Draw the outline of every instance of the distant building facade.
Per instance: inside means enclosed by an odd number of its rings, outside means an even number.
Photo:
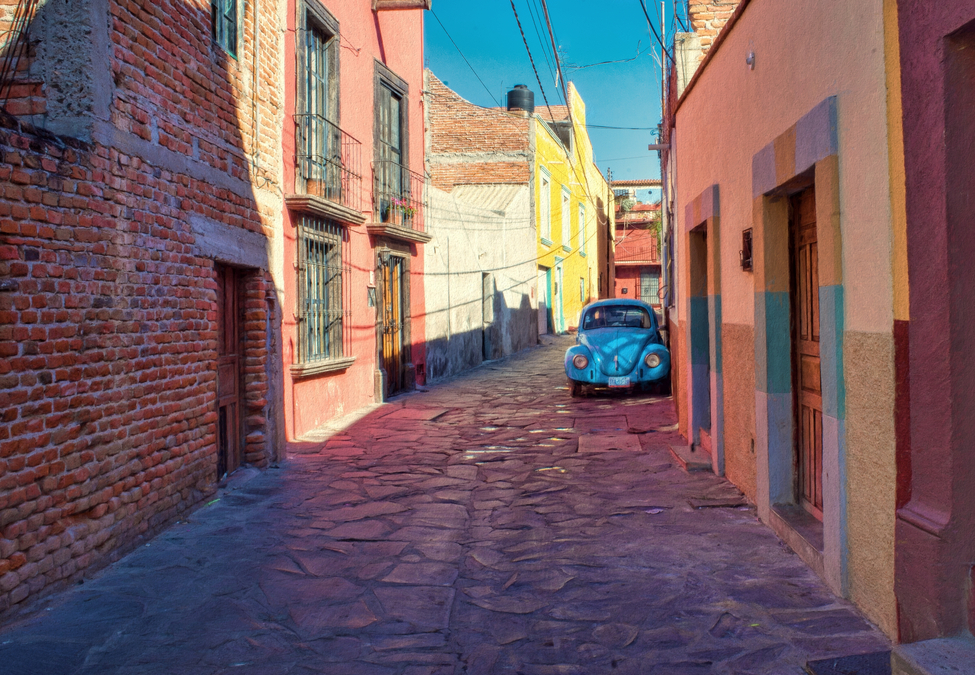
[[[661,262],[659,251],[660,204],[635,203],[627,209],[617,197],[614,258],[615,268],[615,297],[642,300],[659,310],[661,306],[660,292],[661,284]]]
[[[613,239],[613,196],[608,183],[595,166],[586,124],[585,104],[571,81],[566,88],[567,106],[539,106],[535,113],[534,138],[535,211],[538,240],[538,281],[539,333],[562,333],[577,327],[582,307],[592,300],[607,296],[612,292],[610,259]]]
[[[426,246],[426,343],[428,372],[431,382],[537,344],[535,281],[535,225],[531,212],[531,120],[522,114],[499,109],[485,109],[470,103],[441,83],[432,72],[426,71],[427,170],[431,178],[430,201],[427,221],[432,241]]]

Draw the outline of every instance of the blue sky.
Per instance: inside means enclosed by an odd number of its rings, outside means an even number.
[[[603,174],[611,167],[614,179],[659,178],[658,153],[647,151],[647,144],[655,142],[655,131],[599,129],[591,125],[655,129],[660,120],[660,70],[652,53],[659,55],[659,46],[649,32],[639,0],[605,0],[601,3],[581,0],[547,0],[565,78],[574,82],[585,102],[596,161]],[[474,104],[494,107],[503,101],[502,95],[516,84],[526,84],[534,92],[536,107],[545,104],[509,0],[434,0],[432,12],[425,13],[425,54],[428,67],[453,90]],[[553,50],[541,10],[541,0],[514,0],[548,103],[563,103],[561,88],[555,87]],[[648,0],[646,5],[658,29],[659,0]],[[668,38],[672,37],[673,0],[667,0]],[[618,61],[603,65],[590,65],[608,61]],[[466,63],[457,46],[470,64]]]

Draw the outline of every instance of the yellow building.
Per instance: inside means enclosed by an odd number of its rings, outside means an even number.
[[[562,333],[577,326],[582,307],[592,300],[607,296],[609,286],[608,247],[612,245],[612,237],[608,237],[612,201],[608,184],[593,162],[592,147],[586,127],[585,105],[571,81],[567,89],[567,106],[540,106],[536,108],[536,122],[533,126],[535,211],[538,242],[538,289],[539,333]]]

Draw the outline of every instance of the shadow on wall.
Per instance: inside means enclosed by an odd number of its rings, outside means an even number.
[[[428,382],[435,382],[473,368],[485,361],[501,358],[537,345],[537,311],[532,308],[527,294],[520,294],[520,304],[516,307],[509,307],[502,291],[498,290],[492,279],[493,290],[488,312],[493,319],[485,322],[481,328],[451,334],[447,337],[435,338],[426,342],[426,365]]]
[[[0,455],[5,458],[0,494],[9,546],[0,560],[0,612],[59,581],[72,580],[115,559],[212,493],[219,476],[245,462],[262,466],[273,460],[280,381],[279,314],[269,270],[269,244],[253,189],[255,129],[240,127],[258,101],[235,99],[234,91],[259,90],[248,69],[258,67],[253,34],[241,36],[234,59],[211,37],[209,3],[168,0],[152,3],[110,3],[99,0],[48,0],[23,26],[30,36],[27,52],[9,55],[11,84],[2,88],[11,114],[0,114],[0,209],[7,213],[0,236],[1,396],[6,398]],[[44,554],[25,566],[23,552],[33,545]],[[171,24],[168,34],[154,29],[163,14]],[[155,40],[159,49],[145,49],[145,39]]]

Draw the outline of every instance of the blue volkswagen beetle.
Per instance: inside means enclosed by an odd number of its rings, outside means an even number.
[[[580,396],[584,386],[629,389],[637,387],[646,388],[656,384],[666,385],[670,370],[670,354],[661,337],[655,313],[649,305],[638,300],[620,299],[605,299],[588,304],[582,311],[576,344],[568,349],[565,356],[565,369],[572,396]]]

